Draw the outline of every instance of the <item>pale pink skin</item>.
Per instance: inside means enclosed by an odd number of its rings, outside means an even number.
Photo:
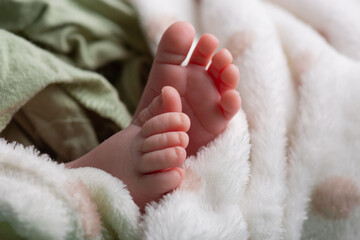
[[[239,75],[238,69],[232,64],[232,56],[225,48],[213,55],[218,45],[218,40],[210,34],[206,34],[201,37],[191,57],[188,65],[181,66],[188,53],[194,38],[194,29],[189,23],[179,22],[170,26],[161,39],[145,89],[131,124],[125,129],[111,137],[86,155],[68,164],[67,167],[76,167],[89,166],[101,169],[122,180],[127,186],[136,204],[143,210],[147,203],[158,200],[164,194],[178,187],[184,178],[184,171],[182,167],[187,155],[194,155],[200,147],[204,146],[218,136],[226,127],[230,120],[240,108],[240,97],[235,89],[238,83]],[[210,61],[210,66],[206,68]]]

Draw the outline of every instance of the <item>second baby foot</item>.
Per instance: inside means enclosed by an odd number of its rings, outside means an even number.
[[[99,168],[122,180],[126,185],[135,203],[143,210],[148,202],[157,200],[164,194],[178,187],[183,179],[184,175],[182,167],[186,156],[186,150],[189,140],[187,132],[190,127],[190,121],[186,114],[182,113],[181,99],[177,91],[171,87],[164,87],[159,95],[155,97],[149,105],[142,110],[128,127],[108,139],[88,154],[77,160],[69,164],[68,167],[72,167],[87,166]]]
[[[232,64],[232,56],[228,50],[223,49],[214,54],[218,44],[218,40],[213,36],[209,34],[205,34],[200,38],[190,59],[189,64],[182,66],[182,64],[188,54],[194,38],[194,29],[190,24],[183,22],[179,22],[170,26],[161,39],[145,89],[136,112],[135,117],[146,107],[149,102],[156,97],[164,86],[173,86],[180,94],[184,113],[189,116],[191,123],[191,127],[188,133],[190,140],[187,150],[188,155],[192,155],[196,153],[200,147],[205,145],[218,136],[226,127],[230,120],[240,108],[240,97],[238,93],[235,89],[238,83],[239,73],[237,67]]]

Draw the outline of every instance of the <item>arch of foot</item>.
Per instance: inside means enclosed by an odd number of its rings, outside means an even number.
[[[360,206],[360,191],[359,187],[353,179],[347,177],[339,176],[333,176],[325,179],[318,184],[316,186],[313,192],[312,199],[312,208],[315,213],[321,216],[326,219],[332,220],[347,219],[355,209]]]

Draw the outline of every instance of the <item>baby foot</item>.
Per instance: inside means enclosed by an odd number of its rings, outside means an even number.
[[[146,86],[135,115],[136,116],[141,112],[144,107],[156,97],[164,86],[171,86],[178,90],[180,94],[184,113],[189,116],[191,122],[191,126],[188,132],[190,140],[187,150],[188,155],[192,155],[196,153],[200,147],[205,145],[218,136],[226,127],[230,120],[240,108],[240,97],[235,89],[238,83],[239,73],[237,67],[232,64],[232,57],[229,51],[224,48],[213,55],[218,45],[218,40],[213,36],[209,34],[205,34],[200,38],[190,59],[189,64],[182,66],[182,64],[188,54],[194,38],[194,30],[191,25],[183,22],[179,22],[170,26],[161,39]]]
[[[238,70],[232,63],[232,57],[228,50],[223,49],[214,55],[218,42],[214,36],[206,34],[200,38],[187,66],[181,66],[189,51],[194,37],[194,30],[192,26],[186,23],[180,22],[172,25],[164,34],[160,43],[148,81],[133,120],[129,127],[111,137],[88,154],[68,164],[67,167],[76,167],[87,166],[99,168],[122,180],[127,186],[136,204],[142,209],[148,202],[157,200],[164,194],[179,186],[183,178],[183,171],[182,166],[187,154],[195,154],[200,147],[205,145],[219,135],[226,127],[230,120],[240,108],[240,98],[235,89],[238,82]],[[211,62],[210,67],[206,67]]]
[[[188,145],[189,139],[186,133],[190,127],[190,121],[186,114],[181,112],[182,109],[180,96],[174,88],[164,86],[159,95],[155,97],[149,105],[142,110],[127,128],[111,137],[88,154],[81,158],[69,164],[68,167],[88,166],[99,168],[122,180],[127,186],[136,204],[143,209],[148,202],[157,200],[164,194],[174,189],[179,186],[183,178],[183,171],[182,166],[186,157],[186,153],[185,149]]]

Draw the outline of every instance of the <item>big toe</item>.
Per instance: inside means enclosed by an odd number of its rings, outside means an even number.
[[[170,64],[174,64],[178,65],[182,63],[185,59],[189,51],[193,41],[195,33],[194,27],[190,24],[185,22],[176,22],[169,27],[165,32],[162,37],[159,44],[157,52],[155,58],[155,62]]]

